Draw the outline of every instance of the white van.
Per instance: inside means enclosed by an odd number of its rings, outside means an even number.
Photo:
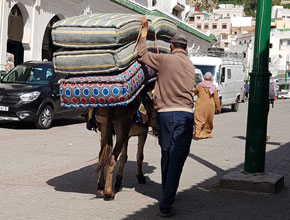
[[[241,61],[235,58],[223,57],[199,56],[194,56],[190,58],[196,69],[200,69],[204,77],[206,72],[211,72],[213,76],[213,82],[217,88],[221,104],[221,106],[226,106],[231,105],[232,111],[238,111],[240,101],[243,96],[244,88],[244,81],[245,75],[243,71],[243,66]]]

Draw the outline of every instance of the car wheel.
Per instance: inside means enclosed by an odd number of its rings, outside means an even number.
[[[50,128],[51,124],[52,124],[53,116],[53,111],[51,107],[47,105],[45,106],[44,106],[38,116],[38,120],[35,122],[35,126],[40,129],[46,129]]]
[[[232,104],[231,106],[231,110],[235,112],[237,112],[239,108],[239,98],[237,98],[235,104]]]

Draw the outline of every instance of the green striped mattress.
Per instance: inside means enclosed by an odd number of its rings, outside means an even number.
[[[119,47],[121,46],[137,40],[138,35],[140,31],[141,25],[140,17],[143,15],[133,14],[109,13],[96,13],[98,14],[85,15],[73,17],[61,20],[54,24],[52,30],[52,39],[54,44],[61,47],[70,48],[106,48]],[[177,26],[171,21],[163,17],[151,16],[147,16],[149,25],[148,32],[148,39],[155,39],[155,33],[158,38],[165,38],[169,39],[176,34]]]
[[[136,44],[135,43],[131,43],[116,49],[89,49],[75,50],[63,49],[58,51],[54,53],[54,57],[53,59],[55,71],[61,73],[72,75],[75,75],[82,74],[80,75],[109,73],[119,71],[123,71],[134,62],[136,61],[137,57],[137,48],[135,48]],[[170,44],[163,40],[153,41],[147,40],[147,46],[148,50],[152,52],[156,52],[158,47],[159,52],[164,53],[170,53]]]

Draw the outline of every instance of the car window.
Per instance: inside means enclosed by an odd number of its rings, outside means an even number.
[[[52,66],[48,65],[28,66],[30,65],[18,65],[5,76],[2,81],[4,83],[17,83],[28,84],[45,85],[49,84],[51,82],[53,75],[53,70]]]

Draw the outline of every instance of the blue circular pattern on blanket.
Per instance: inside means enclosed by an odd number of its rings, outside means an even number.
[[[80,96],[80,90],[78,89],[77,88],[74,92],[76,96]]]
[[[113,90],[113,94],[115,95],[119,95],[120,92],[118,88],[116,86]]]
[[[71,96],[71,91],[68,89],[67,88],[65,92],[66,96]]]
[[[124,86],[122,89],[122,94],[128,93],[127,92],[127,90]]]
[[[97,96],[99,94],[99,90],[96,88],[93,89],[93,94]]]
[[[102,91],[102,93],[105,97],[106,96],[109,94],[109,90],[106,88],[105,87]]]
[[[89,89],[85,88],[83,91],[83,94],[86,96],[90,95],[89,94]]]

